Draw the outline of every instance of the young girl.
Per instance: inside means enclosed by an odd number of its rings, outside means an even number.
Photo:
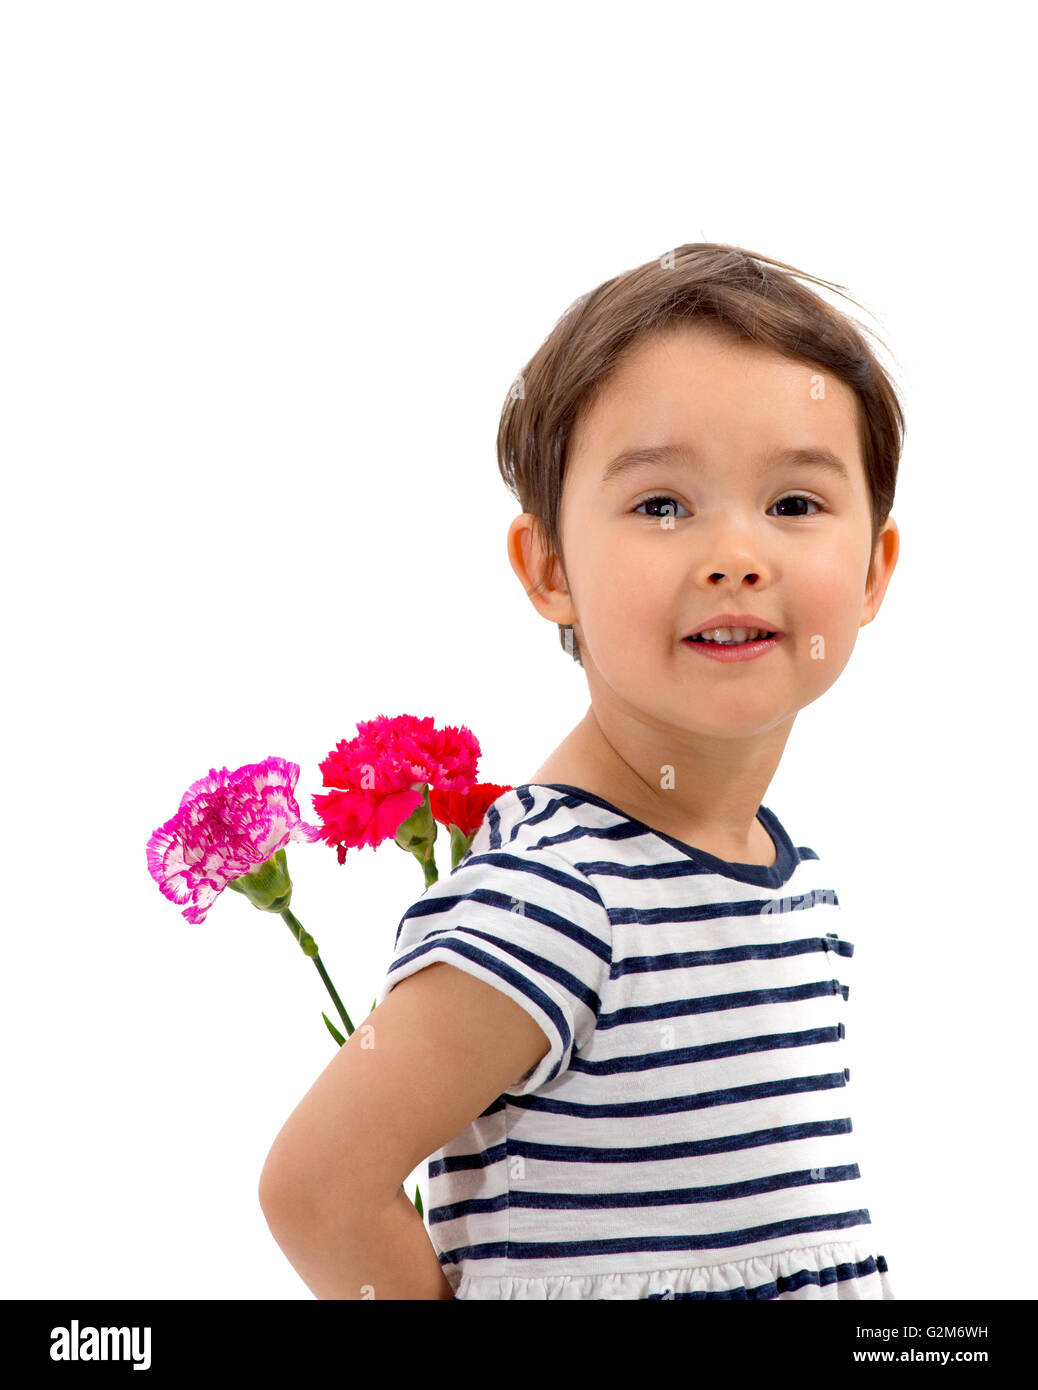
[[[859,629],[876,615],[898,556],[891,509],[905,421],[894,388],[857,328],[780,263],[730,246],[696,243],[609,281],[571,306],[509,392],[498,437],[500,469],[524,510],[508,531],[509,560],[534,604],[587,675],[590,709],[543,766],[492,804],[465,858],[405,913],[377,1009],[345,1045],[280,1131],[261,1177],[260,1200],[276,1240],[318,1297],[451,1299],[894,1299],[856,1158],[844,1047],[851,942],[843,934],[835,885],[815,850],[796,843],[762,802],[799,711],[831,687],[847,663]],[[428,1232],[400,1183],[430,1153]],[[551,698],[516,669],[515,701]]]

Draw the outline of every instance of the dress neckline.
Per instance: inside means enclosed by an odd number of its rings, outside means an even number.
[[[724,860],[706,851],[690,845],[642,821],[596,794],[569,784],[528,783],[521,786],[532,788],[537,787],[557,791],[604,808],[631,824],[675,847],[711,873],[760,887],[781,887],[788,881],[800,860],[792,841],[774,813],[762,804],[758,809],[757,817],[776,848],[776,859],[772,865],[760,865]]]

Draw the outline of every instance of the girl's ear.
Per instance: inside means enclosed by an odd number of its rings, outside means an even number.
[[[569,626],[575,622],[576,615],[561,564],[557,555],[548,553],[542,526],[538,518],[528,513],[523,513],[512,521],[508,530],[507,547],[510,564],[523,585],[524,591],[542,617],[558,625]]]
[[[899,532],[893,517],[888,518],[878,535],[866,587],[861,627],[872,621],[879,609],[887,587],[896,565],[899,553]]]

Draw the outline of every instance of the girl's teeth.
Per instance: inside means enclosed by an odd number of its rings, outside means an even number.
[[[763,634],[760,630],[741,628],[719,628],[704,631],[698,635],[704,640],[710,640],[721,643],[740,643],[750,639],[755,639]]]

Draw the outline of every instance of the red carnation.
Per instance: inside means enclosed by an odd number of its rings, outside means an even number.
[[[435,820],[448,827],[455,826],[470,840],[479,829],[491,804],[512,787],[489,783],[478,783],[467,792],[446,792],[434,789],[430,793],[430,806]]]
[[[475,782],[480,746],[474,735],[465,726],[436,729],[432,718],[403,715],[357,722],[358,736],[340,742],[320,765],[325,786],[335,789],[328,793],[312,795],[314,809],[323,824],[321,839],[336,847],[340,864],[344,863],[347,848],[366,846],[375,847],[392,837],[423,802],[426,787],[447,793],[469,791]]]

